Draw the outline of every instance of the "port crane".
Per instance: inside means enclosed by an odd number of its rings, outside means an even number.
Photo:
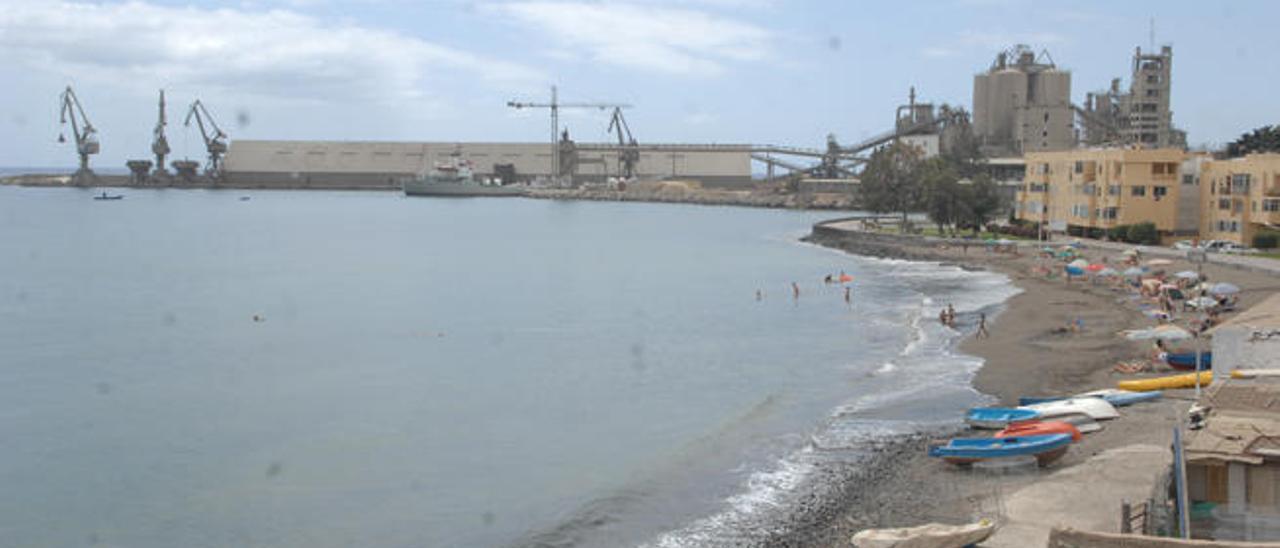
[[[189,127],[193,118],[195,119],[208,153],[208,162],[205,168],[206,174],[215,178],[220,176],[222,168],[222,155],[227,152],[226,135],[219,127],[216,122],[201,101],[197,99],[191,105],[184,120],[184,126]]]
[[[630,108],[629,104],[592,103],[578,102],[559,102],[557,87],[551,86],[551,101],[547,103],[508,101],[507,106],[515,109],[536,108],[546,108],[550,110],[551,122],[552,171],[555,176],[564,175],[559,144],[560,133],[559,122],[559,110],[565,108],[586,108],[604,110],[615,109],[615,113],[621,109]]]
[[[634,177],[636,164],[639,160],[639,154],[638,143],[633,136],[620,107],[615,107],[613,111],[607,132],[614,132],[617,136],[619,151],[618,165],[623,178],[630,179]]]
[[[159,93],[158,118],[157,123],[153,131],[153,139],[151,147],[156,159],[155,168],[155,175],[160,176],[167,176],[168,173],[165,168],[165,159],[171,150],[165,135],[165,127],[167,124],[164,90],[162,88]]]
[[[70,123],[79,157],[79,168],[76,174],[77,178],[93,175],[88,165],[90,155],[97,154],[100,149],[96,131],[90,122],[79,100],[69,84],[60,97],[61,110],[60,119],[63,125]],[[62,143],[66,142],[64,134],[59,133],[58,142]]]

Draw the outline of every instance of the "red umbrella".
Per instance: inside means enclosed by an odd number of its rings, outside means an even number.
[[[1103,270],[1105,267],[1105,265],[1099,263],[1089,264],[1089,265],[1085,267],[1085,270],[1092,272],[1097,272]]]

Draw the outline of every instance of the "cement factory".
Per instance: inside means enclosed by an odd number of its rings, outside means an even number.
[[[262,188],[325,188],[396,189],[401,179],[421,174],[447,158],[466,158],[479,176],[538,186],[571,187],[648,180],[681,180],[712,188],[750,188],[780,180],[818,182],[827,190],[853,191],[868,153],[891,141],[903,141],[921,148],[927,158],[944,152],[965,134],[976,139],[992,174],[999,181],[1021,180],[1024,154],[1099,145],[1129,145],[1148,148],[1185,147],[1185,133],[1173,127],[1170,106],[1172,51],[1167,45],[1157,53],[1135,51],[1128,91],[1122,91],[1118,77],[1104,90],[1088,93],[1082,106],[1071,101],[1071,72],[1058,66],[1046,51],[1036,52],[1023,44],[998,53],[988,69],[974,76],[971,112],[949,105],[918,101],[913,87],[887,130],[856,143],[842,144],[831,134],[822,148],[748,144],[651,143],[635,138],[624,115],[628,104],[561,101],[555,87],[548,102],[509,101],[506,108],[547,110],[551,120],[547,142],[401,142],[231,140],[198,98],[187,108],[183,125],[197,127],[208,154],[203,165],[186,159],[165,164],[170,150],[165,134],[167,119],[164,92],[160,90],[150,158],[127,161],[132,186],[224,186]],[[69,86],[62,94],[61,122],[70,126],[80,163],[71,183],[88,186],[98,182],[88,163],[99,150],[99,137],[76,93]],[[576,142],[558,117],[562,109],[587,109],[609,112],[609,142]]]

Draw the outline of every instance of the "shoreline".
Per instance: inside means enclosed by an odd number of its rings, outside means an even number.
[[[842,220],[817,223],[803,241],[856,255],[936,263],[1003,274],[1022,291],[1003,302],[999,313],[987,319],[991,336],[977,339],[973,311],[964,311],[955,350],[984,360],[972,380],[972,388],[997,399],[1002,404],[1015,404],[1019,396],[1060,395],[1114,386],[1113,364],[1144,355],[1148,345],[1124,340],[1116,332],[1148,323],[1130,296],[1086,281],[1066,285],[1061,279],[1047,279],[1028,273],[1035,256],[988,252],[980,242],[961,248],[947,241],[917,237],[841,231],[829,226]],[[864,528],[913,526],[929,522],[960,523],[993,517],[1000,526],[1005,519],[1004,499],[1011,493],[1037,484],[1056,471],[1079,466],[1100,453],[1141,445],[1168,447],[1171,428],[1183,415],[1191,397],[1183,391],[1172,391],[1155,404],[1126,408],[1122,419],[1109,422],[1104,430],[1089,436],[1056,464],[1045,470],[1000,476],[951,467],[925,456],[928,436],[950,434],[921,432],[916,439],[890,443],[885,458],[873,459],[864,470],[853,473],[835,499],[803,507],[783,518],[790,528],[766,544],[782,546],[848,546],[851,535]],[[1211,279],[1229,279],[1244,288],[1241,311],[1280,286],[1275,276],[1221,264],[1204,266]],[[1009,537],[1024,535],[1016,541],[999,541],[1000,533],[987,546],[1017,546],[1030,540],[1025,525],[1010,526]],[[1065,328],[1079,321],[1085,327],[1077,333]],[[1118,524],[1119,501],[1115,501],[1116,520]]]

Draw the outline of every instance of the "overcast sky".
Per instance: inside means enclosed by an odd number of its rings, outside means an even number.
[[[1134,47],[1148,47],[1150,20],[1155,17],[1155,43],[1174,45],[1174,123],[1188,131],[1191,144],[1226,142],[1252,127],[1280,122],[1280,39],[1278,2],[1020,2],[996,0],[942,0],[935,2],[786,2],[775,0],[493,2],[368,0],[63,2],[39,0],[0,0],[0,166],[73,166],[76,158],[71,144],[58,145],[58,93],[73,84],[103,142],[94,165],[121,167],[127,158],[147,158],[159,87],[169,98],[169,139],[177,157],[201,158],[203,149],[198,133],[181,125],[187,106],[198,96],[234,139],[529,141],[547,139],[547,112],[508,110],[507,99],[546,100],[551,83],[560,86],[562,100],[627,102],[635,106],[626,114],[638,140],[652,142],[723,142],[820,146],[828,132],[848,141],[889,129],[895,108],[915,85],[922,100],[971,106],[972,74],[987,69],[997,51],[1019,42],[1048,51],[1059,66],[1072,71],[1075,101],[1119,76],[1127,79]],[[562,121],[579,140],[606,140],[604,112],[567,112]]]

